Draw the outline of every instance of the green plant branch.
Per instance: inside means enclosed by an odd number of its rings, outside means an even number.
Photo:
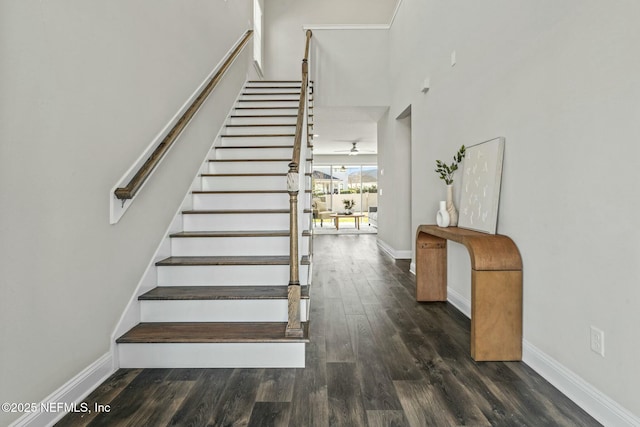
[[[355,200],[351,199],[352,200],[347,199],[343,200],[343,202],[344,205],[346,210],[348,210],[352,209],[355,205]]]
[[[440,160],[436,160],[436,167],[435,172],[439,174],[440,179],[444,180],[447,185],[453,184],[453,177],[456,170],[458,170],[458,166],[459,164],[465,156],[466,152],[466,148],[463,144],[458,151],[453,157],[453,162],[449,165],[448,165]]]

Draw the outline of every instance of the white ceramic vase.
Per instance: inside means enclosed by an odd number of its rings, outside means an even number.
[[[453,184],[448,184],[447,188],[446,209],[449,215],[449,226],[457,226],[458,222],[458,213],[453,202]]]
[[[446,203],[446,201],[440,201],[440,208],[437,214],[436,218],[436,222],[439,227],[448,227],[450,223],[450,219],[449,214],[447,210]]]

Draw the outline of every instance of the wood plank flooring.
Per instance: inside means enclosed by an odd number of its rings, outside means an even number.
[[[346,426],[351,427],[364,426],[598,426],[597,422],[522,362],[474,362],[469,355],[469,320],[448,303],[415,303],[415,278],[408,271],[408,262],[395,262],[378,249],[375,235],[323,235],[314,237],[314,277],[311,289],[311,322],[305,369],[166,369],[120,370],[84,400],[93,408],[94,403],[111,406],[109,413],[71,414],[59,421],[58,426]]]

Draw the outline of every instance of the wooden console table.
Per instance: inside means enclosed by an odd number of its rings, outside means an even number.
[[[477,361],[513,361],[522,359],[522,262],[518,248],[509,237],[502,235],[492,235],[454,227],[442,228],[435,225],[422,225],[417,228],[416,241],[416,301],[447,301],[447,239],[462,244],[468,249],[471,261],[471,357]]]

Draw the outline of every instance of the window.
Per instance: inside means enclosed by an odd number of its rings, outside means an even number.
[[[254,38],[253,42],[254,50],[253,54],[254,62],[261,75],[262,73],[262,10],[260,4],[260,0],[254,0],[253,20],[254,22]]]
[[[332,165],[328,166],[313,166],[312,182],[313,196],[323,198],[326,203],[328,208],[337,212],[344,210],[343,204],[343,200],[348,199],[352,199],[356,202],[354,211],[359,212],[368,212],[369,206],[377,206],[377,165]]]

